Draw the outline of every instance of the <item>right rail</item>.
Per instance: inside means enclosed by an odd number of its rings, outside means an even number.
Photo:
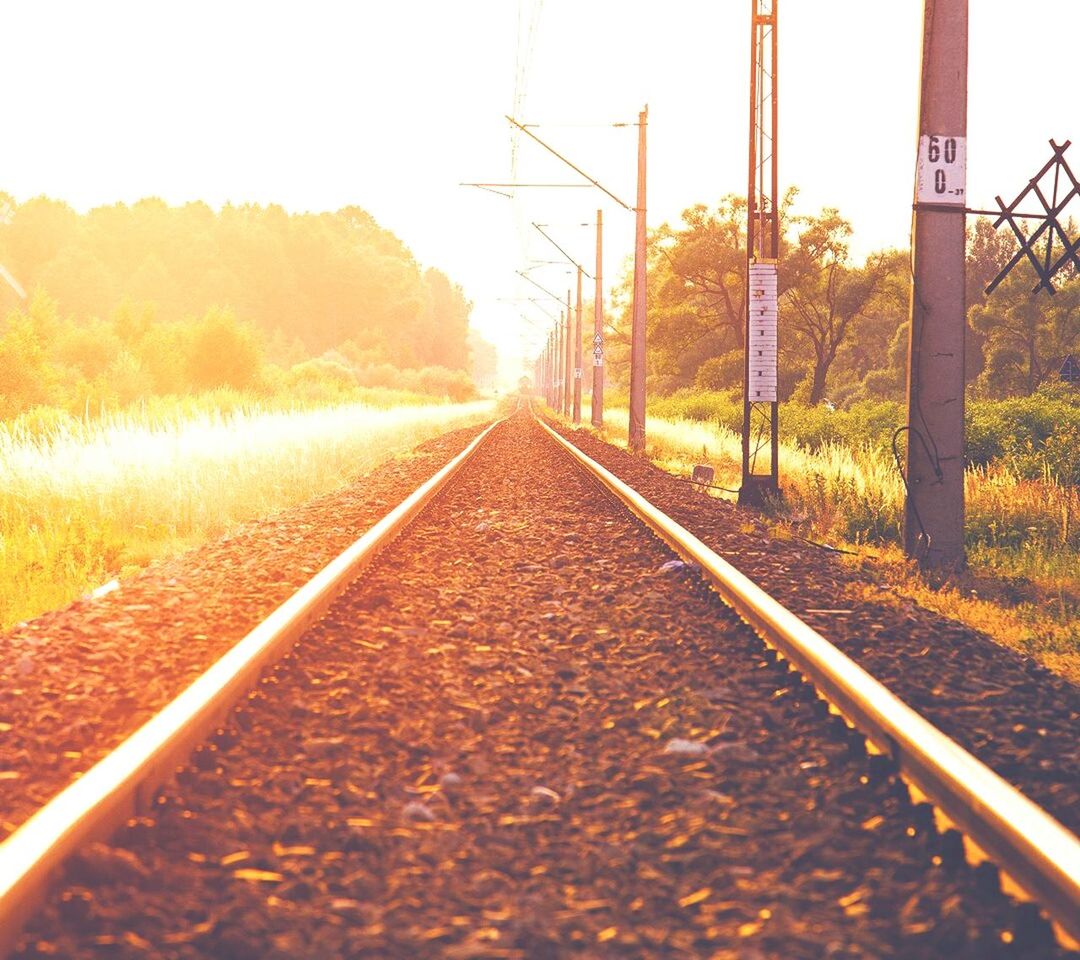
[[[893,758],[909,783],[928,798],[1032,899],[1044,907],[1063,934],[1080,943],[1080,841],[1073,833],[912,709],[837,648],[698,539],[537,417],[539,423],[586,471],[681,556],[697,564],[719,595],[773,648],[792,663],[851,725],[859,729],[879,751]]]

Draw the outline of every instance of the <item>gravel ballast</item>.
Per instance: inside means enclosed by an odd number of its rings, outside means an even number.
[[[1012,927],[1013,908],[975,872],[955,863],[898,783],[825,717],[821,705],[669,550],[602,494],[525,415],[500,426],[458,478],[263,682],[212,745],[200,751],[147,817],[79,855],[24,939],[23,956],[196,958],[481,957],[711,957],[717,960],[1058,957],[1038,925]]]
[[[420,445],[408,456],[395,458],[340,491],[241,527],[232,535],[151,567],[98,600],[83,599],[60,611],[36,618],[0,638],[0,839],[149,718],[319,570],[458,453],[482,428],[478,426],[457,430]]]
[[[682,525],[809,624],[948,735],[1054,815],[1075,834],[1080,827],[1080,689],[1032,660],[1000,645],[982,633],[901,599],[892,605],[859,598],[867,579],[820,548],[771,536],[764,521],[728,501],[705,495],[686,482],[583,431],[553,425],[568,439]]]

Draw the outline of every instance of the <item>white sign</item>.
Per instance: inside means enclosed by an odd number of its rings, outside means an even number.
[[[964,206],[966,202],[966,138],[946,135],[925,135],[920,138],[917,171],[916,199],[918,203],[946,204]]]
[[[775,261],[762,261],[750,263],[749,342],[749,398],[751,402],[775,402],[777,398],[777,265]]]

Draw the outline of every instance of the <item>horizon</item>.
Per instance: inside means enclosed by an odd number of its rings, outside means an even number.
[[[503,379],[514,381],[543,336],[511,299],[527,295],[528,286],[514,275],[532,259],[558,256],[528,223],[551,222],[551,235],[577,259],[591,265],[592,232],[577,226],[605,210],[605,275],[608,297],[631,249],[632,224],[596,190],[517,190],[514,202],[457,184],[475,180],[577,179],[527,138],[518,138],[514,168],[508,112],[541,127],[537,133],[623,198],[633,192],[633,132],[589,125],[631,121],[649,103],[649,228],[676,222],[685,208],[744,192],[748,4],[683,0],[658,13],[643,3],[620,6],[525,0],[513,5],[480,0],[452,11],[422,0],[387,9],[321,1],[294,18],[287,7],[219,9],[206,2],[153,10],[127,0],[111,0],[90,10],[52,1],[7,11],[11,44],[0,67],[5,89],[26,89],[25,76],[36,78],[33,94],[4,104],[8,131],[33,131],[0,161],[0,187],[20,201],[44,194],[82,211],[155,197],[171,205],[278,205],[290,212],[322,213],[359,205],[407,245],[420,265],[443,270],[474,304],[472,326],[499,349]],[[914,163],[922,4],[877,5],[870,35],[865,4],[854,0],[824,0],[815,6],[780,6],[780,187],[799,186],[799,213],[834,206],[853,224],[852,255],[907,244]],[[969,117],[969,197],[976,208],[1017,193],[1048,156],[1047,139],[1066,139],[1055,94],[1035,98],[997,63],[1016,49],[1043,49],[1048,66],[1041,88],[1062,89],[1080,28],[1080,6],[1061,0],[1034,0],[1019,18],[1004,0],[972,0]],[[536,277],[561,290],[561,268],[548,265]],[[41,61],[60,63],[64,69],[40,70]]]

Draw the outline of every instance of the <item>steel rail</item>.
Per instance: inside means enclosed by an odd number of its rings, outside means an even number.
[[[202,741],[224,721],[232,707],[255,686],[263,669],[283,656],[387,545],[429,504],[473,455],[501,420],[490,425],[453,459],[312,578],[153,717],[83,775],[57,794],[0,844],[0,959],[12,950],[27,920],[44,896],[48,882],[66,858],[88,841],[105,838],[152,802],[158,787],[172,776]]]
[[[766,643],[794,665],[841,714],[881,752],[893,758],[904,778],[925,796],[1029,897],[1048,911],[1064,946],[1080,942],[1080,841],[1077,836],[913,710],[837,648],[698,539],[537,417],[537,421],[571,457],[682,557],[697,564],[720,597],[744,619]]]

